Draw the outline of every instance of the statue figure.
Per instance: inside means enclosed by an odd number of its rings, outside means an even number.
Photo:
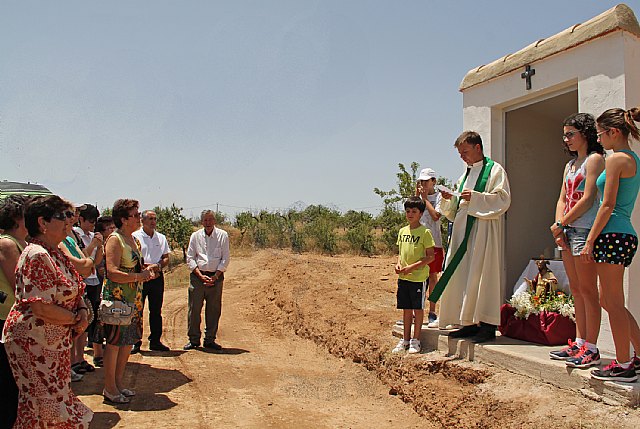
[[[536,261],[539,272],[533,280],[525,278],[525,280],[529,286],[530,293],[539,298],[543,302],[548,297],[556,292],[558,284],[557,278],[549,268],[549,261],[543,258]]]

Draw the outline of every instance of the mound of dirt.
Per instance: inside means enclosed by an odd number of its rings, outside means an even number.
[[[529,424],[538,427],[559,422],[565,427],[610,427],[613,422],[620,427],[635,427],[640,421],[637,412],[593,403],[576,392],[564,391],[500,369],[452,359],[437,352],[423,353],[417,356],[390,354],[395,341],[390,335],[392,323],[402,315],[395,307],[396,278],[393,269],[396,257],[371,257],[302,255],[276,251],[264,251],[259,257],[264,263],[262,267],[273,281],[264,285],[264,293],[256,296],[255,301],[275,325],[284,330],[292,329],[298,336],[312,340],[333,355],[350,360],[375,373],[380,381],[389,387],[389,393],[398,396],[426,419],[443,427],[470,428],[498,427],[519,428]],[[579,422],[566,417],[580,415]]]

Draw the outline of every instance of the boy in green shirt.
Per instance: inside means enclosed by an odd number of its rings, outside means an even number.
[[[403,310],[403,318],[404,328],[403,337],[393,350],[394,353],[406,350],[410,353],[419,353],[421,349],[420,336],[424,314],[425,293],[429,274],[428,264],[435,259],[434,252],[435,244],[431,233],[427,228],[420,224],[420,220],[425,209],[425,202],[419,197],[415,196],[409,198],[404,204],[406,218],[410,224],[400,229],[397,242],[399,249],[398,261],[395,267],[395,271],[399,276],[397,294],[397,308]],[[414,326],[413,338],[411,336],[412,318]]]

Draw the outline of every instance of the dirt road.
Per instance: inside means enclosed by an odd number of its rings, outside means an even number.
[[[142,354],[131,356],[128,373],[131,387],[138,393],[130,405],[117,408],[104,404],[99,394],[102,369],[86,376],[82,382],[73,384],[74,389],[95,413],[93,428],[123,427],[132,428],[154,427],[167,428],[347,428],[397,427],[397,421],[403,421],[402,427],[425,427],[424,422],[411,408],[397,397],[388,395],[389,389],[381,384],[372,373],[349,361],[333,357],[310,341],[297,337],[292,333],[276,331],[255,302],[261,281],[268,281],[268,273],[256,269],[256,261],[251,258],[234,258],[224,285],[223,314],[218,340],[225,348],[219,354],[202,349],[185,353],[181,348],[186,342],[186,291],[187,271],[181,268],[170,275],[163,309],[165,325],[164,342],[176,351],[163,353],[146,351],[146,340]]]
[[[375,257],[298,255],[283,251],[265,251],[233,257],[225,282],[222,317],[218,339],[225,349],[217,353],[203,350],[181,351],[186,341],[186,291],[188,271],[182,267],[167,275],[164,309],[164,340],[174,351],[164,353],[147,351],[146,340],[141,354],[132,356],[127,375],[129,386],[139,392],[130,405],[117,408],[103,403],[101,393],[102,369],[86,376],[82,382],[72,385],[83,401],[95,411],[94,428],[194,427],[201,428],[420,428],[440,427],[473,428],[505,427],[630,428],[640,427],[640,413],[636,410],[593,402],[572,391],[564,391],[500,369],[452,359],[435,352],[411,356],[390,355],[389,351],[395,342],[390,333],[391,324],[398,318],[395,306],[395,278],[392,271],[393,257]]]

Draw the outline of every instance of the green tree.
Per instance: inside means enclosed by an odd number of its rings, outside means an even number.
[[[384,206],[383,210],[375,219],[374,225],[382,229],[381,241],[388,250],[395,249],[398,229],[406,223],[405,217],[401,210],[400,202],[411,196],[415,195],[417,178],[420,166],[417,162],[411,162],[409,172],[403,164],[399,162],[398,166],[400,171],[396,173],[397,183],[397,187],[387,191],[383,191],[378,188],[374,188],[374,192],[382,198]],[[446,250],[448,235],[448,220],[442,215],[440,223],[443,241],[443,245]],[[437,178],[436,185],[446,185],[449,189],[453,187],[451,181],[442,176]]]
[[[386,206],[375,219],[375,226],[380,227],[382,231],[382,234],[380,240],[385,249],[389,251],[395,251],[397,247],[397,238],[399,229],[406,224],[406,219],[404,213],[397,210],[392,206]]]
[[[314,221],[319,218],[329,219],[336,223],[340,217],[340,213],[336,210],[327,207],[322,205],[310,205],[304,209],[301,213],[301,218],[304,223],[309,223]]]
[[[240,234],[240,242],[242,243],[245,235],[248,231],[252,231],[254,228],[257,221],[251,213],[247,211],[248,212],[242,212],[236,215],[236,218],[234,223],[235,227],[239,230]]]
[[[331,255],[335,255],[337,248],[337,236],[335,230],[337,223],[335,219],[330,216],[319,216],[312,221],[304,225],[304,231],[305,235],[311,238],[315,244],[316,248],[322,252]]]
[[[369,223],[372,221],[373,217],[369,212],[349,210],[342,216],[341,221],[342,226],[346,229],[354,228],[364,223]]]
[[[157,230],[166,236],[172,248],[181,248],[183,252],[183,260],[186,261],[186,253],[190,237],[193,232],[194,228],[191,220],[187,219],[182,213],[182,209],[173,204],[167,208],[156,207],[153,209],[156,213],[157,217]]]
[[[410,163],[411,172],[408,171],[403,163],[399,163],[398,166],[400,171],[396,173],[397,181],[397,189],[395,188],[388,191],[383,191],[376,187],[373,191],[382,198],[385,206],[392,206],[399,209],[398,203],[403,200],[411,196],[415,195],[415,188],[418,175],[419,163],[415,162]]]

